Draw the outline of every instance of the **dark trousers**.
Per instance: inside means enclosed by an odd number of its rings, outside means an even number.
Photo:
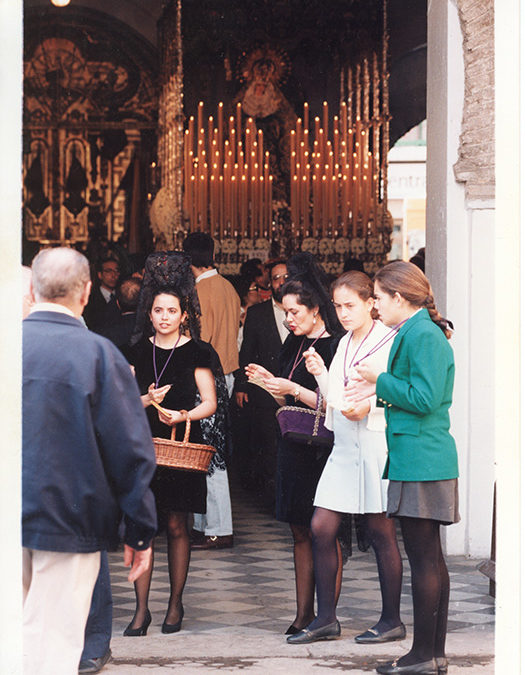
[[[109,648],[112,629],[112,599],[107,551],[101,551],[101,561],[99,573],[93,592],[92,600],[85,631],[84,648],[81,657],[81,661],[104,656]]]

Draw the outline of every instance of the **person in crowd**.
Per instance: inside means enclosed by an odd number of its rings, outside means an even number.
[[[304,354],[313,346],[328,367],[331,362],[341,329],[326,287],[324,272],[311,253],[299,253],[291,257],[287,264],[289,278],[282,288],[282,301],[287,323],[291,333],[283,344],[279,357],[279,377],[274,377],[272,373],[259,364],[250,363],[246,368],[247,377],[262,379],[270,393],[277,397],[284,397],[287,405],[317,408],[316,379],[306,370]],[[316,486],[331,450],[287,439],[282,437],[279,445],[277,461],[276,492],[276,517],[280,521],[289,523],[293,537],[297,609],[296,616],[285,634],[295,634],[310,624],[314,618],[314,580],[310,523],[313,512],[313,502]],[[338,624],[332,634],[341,633]]]
[[[278,372],[278,355],[289,332],[285,325],[285,312],[282,305],[282,288],[287,278],[286,260],[282,259],[275,259],[266,264],[269,271],[272,295],[272,299],[248,308],[239,358],[240,367],[236,374],[235,389],[237,406],[246,413],[248,433],[245,442],[246,447],[240,449],[239,453],[244,475],[250,485],[262,492],[266,502],[273,507],[275,500],[275,483],[278,427],[275,415],[277,404],[272,396],[259,387],[249,384],[243,370],[250,363],[257,363],[270,372]]]
[[[395,521],[386,517],[387,481],[382,479],[387,452],[383,409],[376,407],[375,395],[351,406],[345,401],[345,388],[358,363],[366,361],[386,370],[391,341],[396,333],[375,319],[373,283],[367,275],[357,270],[342,274],[332,285],[333,303],[340,321],[347,334],[341,339],[328,373],[321,357],[315,352],[307,354],[305,366],[315,376],[327,403],[326,426],[334,430],[334,447],[318,484],[314,502],[315,509],[311,524],[315,575],[318,606],[316,618],[305,630],[288,638],[289,643],[308,643],[322,638],[327,628],[336,622],[337,534],[344,513],[363,514],[368,537],[376,555],[382,599],[382,611],[379,622],[354,639],[359,643],[378,643],[405,638],[406,630],[400,619],[400,600],[402,576],[402,562],[396,539]]]
[[[89,329],[95,332],[99,332],[101,327],[117,320],[120,314],[116,301],[116,297],[115,292],[119,281],[120,273],[120,266],[118,260],[113,257],[106,257],[99,262],[97,266],[97,271],[98,285],[93,285],[89,299],[83,314],[85,322]]]
[[[203,437],[199,421],[214,414],[218,405],[209,349],[201,347],[199,339],[198,303],[189,258],[186,254],[159,254],[151,256],[159,272],[149,275],[147,265],[139,308],[148,308],[149,324],[139,316],[138,326],[142,333],[134,334],[132,346],[125,352],[134,370],[153,437],[170,438],[172,426],[176,426],[176,439],[183,440],[186,415],[194,422],[191,426],[190,442],[203,443]],[[190,512],[204,513],[206,509],[206,477],[203,473],[187,471],[158,466],[152,484],[159,520],[159,529],[166,529],[167,536],[170,585],[170,597],[167,611],[161,630],[168,635],[180,631],[184,613],[182,598],[190,562],[190,544],[188,526],[188,516]],[[152,570],[151,565],[147,572],[135,582],[136,606],[134,617],[124,632],[125,636],[145,636],[152,619],[148,604]],[[189,336],[185,334],[184,325],[188,327]]]
[[[410,257],[410,262],[414,264],[418,267],[425,273],[425,247],[421,247],[411,259]]]
[[[389,479],[387,514],[399,519],[404,544],[411,570],[414,617],[413,646],[407,654],[377,668],[377,672],[385,674],[431,674],[448,672],[445,650],[450,581],[440,542],[440,526],[458,522],[458,462],[455,442],[449,431],[449,410],[452,400],[454,373],[453,352],[447,340],[451,335],[451,324],[438,313],[429,281],[418,267],[409,262],[395,261],[382,268],[375,276],[376,307],[383,322],[397,331],[390,353],[387,368],[383,370],[365,358],[356,368],[360,379],[353,380],[349,390],[350,399],[357,404],[375,393],[378,401],[385,408],[388,457],[384,475]]]
[[[219,355],[230,398],[233,392],[234,372],[238,367],[238,352],[237,341],[240,317],[240,300],[232,284],[219,274],[213,265],[214,241],[208,233],[195,232],[188,235],[183,243],[183,249],[190,257],[201,310],[201,336],[203,340],[210,343]],[[233,527],[227,469],[224,456],[220,464],[216,453],[207,477],[207,505],[205,515],[196,513],[194,517],[194,529],[192,533],[192,548],[199,549],[231,548],[233,544]]]
[[[271,295],[269,272],[267,265],[264,264],[260,258],[251,258],[243,263],[240,268],[240,277],[254,277],[257,288],[260,302],[270,299]]]
[[[259,290],[253,275],[246,275],[234,278],[231,282],[239,296],[241,305],[240,312],[240,322],[237,343],[239,350],[242,343],[246,313],[248,308],[256,304],[260,303]]]
[[[124,563],[132,566],[128,579],[133,582],[148,568],[151,557],[151,542],[157,526],[154,499],[149,486],[155,470],[155,457],[148,424],[130,368],[120,352],[107,340],[87,330],[79,320],[89,297],[91,286],[88,260],[71,248],[50,248],[39,252],[32,264],[32,295],[35,302],[23,324],[22,532],[23,556],[23,614],[24,672],[48,675],[71,675],[78,671],[89,609],[101,562],[101,551],[113,550],[119,542],[118,525],[124,513]]]
[[[112,341],[117,347],[121,348],[128,344],[134,329],[135,321],[141,286],[141,282],[136,278],[132,277],[128,277],[120,281],[116,289],[116,302],[120,313],[113,320],[104,322],[100,327],[98,332],[105,337]]]

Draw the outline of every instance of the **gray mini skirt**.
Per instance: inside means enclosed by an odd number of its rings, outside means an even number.
[[[458,504],[458,483],[457,479],[430,481],[389,481],[387,501],[387,517],[409,517],[436,520],[445,525],[457,523],[460,519]]]

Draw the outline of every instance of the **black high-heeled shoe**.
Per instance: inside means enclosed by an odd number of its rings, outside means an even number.
[[[173,624],[169,624],[164,621],[161,628],[161,632],[165,634],[172,634],[180,631],[182,622],[184,615],[184,609],[181,604],[181,611],[179,620]]]
[[[142,625],[137,628],[132,628],[133,620],[130,623],[125,630],[123,634],[125,636],[144,636],[147,634],[147,630],[151,622],[151,614],[148,608],[146,613],[144,621]]]

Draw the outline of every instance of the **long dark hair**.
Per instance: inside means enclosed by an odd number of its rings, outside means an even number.
[[[297,295],[299,303],[311,309],[319,306],[319,312],[324,322],[327,331],[332,335],[342,335],[344,331],[338,319],[328,291],[328,280],[324,271],[311,253],[302,252],[294,255],[287,262],[288,279],[281,289],[282,297],[286,295]]]
[[[374,279],[383,291],[393,297],[397,293],[415,307],[427,309],[433,322],[437,324],[448,339],[452,336],[453,324],[443,317],[436,308],[432,289],[428,279],[419,267],[410,262],[398,261],[393,261],[382,268],[375,274]]]

